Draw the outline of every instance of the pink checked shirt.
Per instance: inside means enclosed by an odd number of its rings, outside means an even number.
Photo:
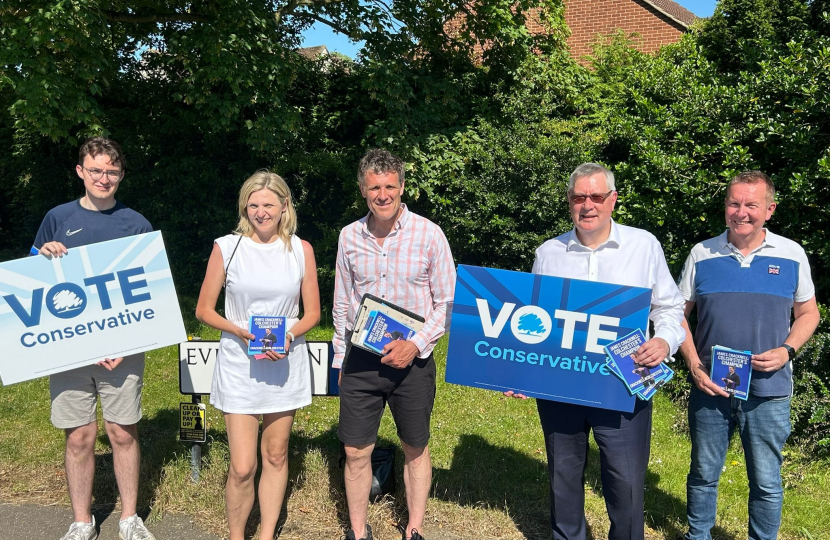
[[[341,367],[346,347],[345,338],[346,329],[351,330],[363,295],[369,293],[424,317],[425,325],[411,340],[419,349],[421,359],[429,356],[438,340],[448,328],[455,285],[456,273],[450,249],[442,230],[436,224],[410,211],[402,204],[403,210],[393,229],[384,241],[383,248],[378,243],[376,237],[369,232],[367,225],[369,215],[345,227],[340,233],[336,266],[333,318],[335,331],[333,341],[334,352],[333,367]]]

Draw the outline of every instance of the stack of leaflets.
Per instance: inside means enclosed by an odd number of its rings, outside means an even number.
[[[736,350],[716,345],[712,347],[710,378],[715,384],[722,387],[728,394],[742,400],[747,400],[752,372],[751,360],[752,356],[751,352]]]
[[[415,335],[415,331],[387,314],[379,311],[371,311],[364,325],[360,338],[360,343],[363,347],[378,353],[382,354],[384,346],[389,343],[396,340],[408,340]]]
[[[254,338],[249,340],[248,349],[248,354],[251,355],[259,356],[268,351],[285,354],[286,328],[286,317],[282,316],[263,316],[253,315],[249,317],[249,332],[254,335]]]
[[[608,356],[606,363],[607,367],[619,378],[623,381],[630,393],[643,400],[649,400],[659,388],[673,378],[674,372],[669,366],[664,363],[651,368],[639,365],[634,360],[633,355],[646,340],[642,331],[638,329],[604,347]]]

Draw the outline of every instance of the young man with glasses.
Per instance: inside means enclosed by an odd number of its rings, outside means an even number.
[[[141,416],[141,390],[143,385],[144,355],[142,353],[122,358],[105,359],[96,365],[87,366],[50,376],[50,391],[52,403],[51,422],[66,433],[65,470],[75,520],[61,540],[93,540],[99,535],[91,511],[92,490],[95,467],[94,447],[97,436],[96,401],[100,395],[106,430],[113,449],[113,461],[122,509],[119,531],[120,540],[155,540],[136,513],[140,458],[137,424]],[[124,176],[125,160],[120,146],[114,141],[101,137],[88,139],[81,147],[76,172],[83,181],[86,193],[79,199],[59,206],[49,211],[40,226],[31,253],[50,257],[63,257],[70,248],[151,232],[153,228],[144,217],[115,200],[115,195]]]
[[[533,272],[539,274],[648,288],[653,290],[649,318],[654,324],[654,334],[635,354],[637,363],[645,368],[655,367],[676,351],[686,334],[682,326],[684,302],[667,266],[661,246],[653,235],[643,230],[617,224],[611,218],[617,198],[613,173],[596,163],[585,163],[576,168],[569,178],[568,198],[574,229],[546,242],[537,249]],[[631,413],[537,399],[537,406],[545,438],[549,473],[553,537],[557,540],[585,540],[586,522],[584,515],[584,473],[587,456],[589,431],[593,431],[600,452],[602,488],[611,524],[608,540],[644,540],[644,486],[650,449],[652,402],[638,399]],[[517,397],[525,396],[508,392]]]

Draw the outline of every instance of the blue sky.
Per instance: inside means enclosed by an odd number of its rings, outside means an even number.
[[[354,58],[359,50],[359,44],[351,42],[348,38],[335,32],[327,26],[320,23],[317,23],[304,33],[304,39],[303,46],[307,47],[321,45],[326,45],[330,51],[336,51]],[[703,17],[711,16],[714,10],[716,2],[715,0],[675,0],[681,5],[698,16]]]

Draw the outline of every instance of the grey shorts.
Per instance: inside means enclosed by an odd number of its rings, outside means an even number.
[[[50,376],[51,412],[51,423],[59,429],[70,429],[88,424],[96,420],[97,397],[100,396],[103,416],[105,420],[122,425],[132,425],[138,423],[142,415],[141,404],[141,395],[145,362],[144,353],[128,356],[112,371],[97,365],[86,366]]]

